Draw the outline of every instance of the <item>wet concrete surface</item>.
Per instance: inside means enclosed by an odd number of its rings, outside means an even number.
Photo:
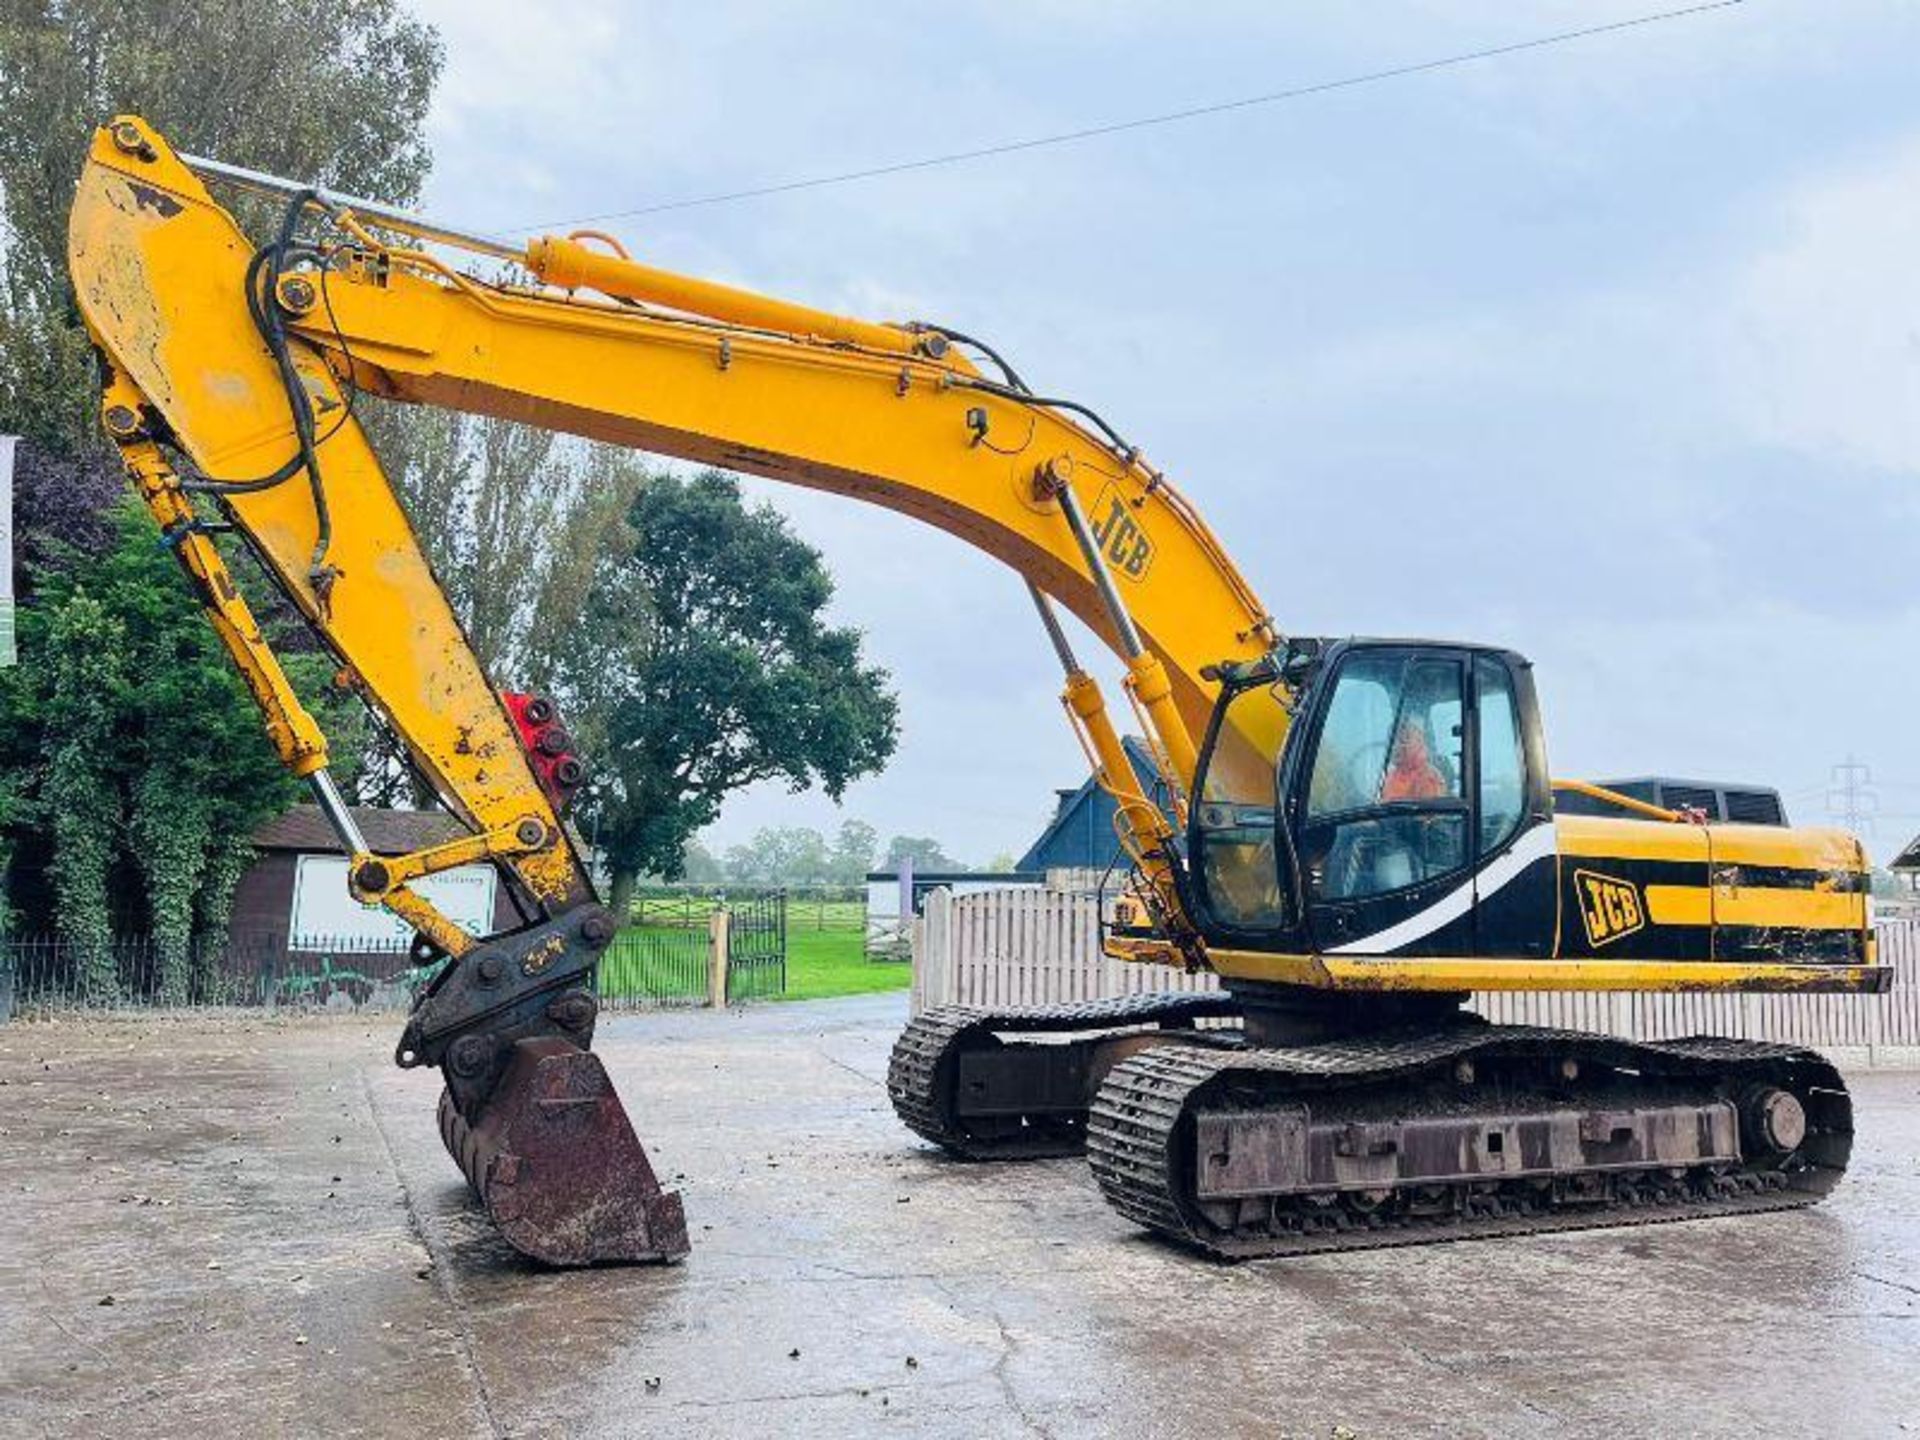
[[[684,1191],[696,1252],[679,1266],[554,1275],[529,1267],[491,1235],[434,1134],[435,1080],[390,1067],[395,1019],[72,1021],[0,1027],[0,1435],[43,1435],[1006,1435],[1895,1435],[1920,1432],[1920,1074],[1855,1075],[1859,1137],[1852,1174],[1827,1205],[1797,1214],[1221,1267],[1147,1239],[1106,1209],[1078,1160],[983,1167],[952,1162],[905,1134],[891,1116],[881,1081],[905,1002],[893,997],[610,1020],[599,1045],[662,1172]]]

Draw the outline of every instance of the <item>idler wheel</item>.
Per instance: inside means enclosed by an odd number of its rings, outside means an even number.
[[[1758,1149],[1777,1155],[1790,1154],[1799,1147],[1806,1137],[1808,1125],[1805,1108],[1800,1099],[1785,1089],[1768,1086],[1757,1088],[1748,1094],[1741,1108],[1743,1127],[1748,1141]]]

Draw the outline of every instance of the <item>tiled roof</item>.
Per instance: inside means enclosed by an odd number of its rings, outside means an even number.
[[[441,811],[404,811],[352,806],[352,813],[372,850],[379,854],[403,854],[452,840],[467,833],[454,817]],[[317,806],[301,805],[263,824],[252,836],[253,845],[264,850],[285,850],[309,853],[345,853]]]

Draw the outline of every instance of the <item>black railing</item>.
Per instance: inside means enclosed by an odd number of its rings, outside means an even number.
[[[247,1007],[291,1011],[375,1009],[405,1010],[437,971],[413,966],[404,944],[304,937],[294,949],[280,933],[170,944],[149,935],[118,936],[94,946],[60,935],[0,936],[0,1020],[64,1012],[213,1007]],[[710,908],[696,920],[689,910],[681,923],[665,923],[654,913],[618,933],[600,962],[597,980],[603,1006],[616,1010],[707,1004],[711,992],[712,954]],[[729,897],[729,999],[744,1000],[778,997],[786,988],[786,898],[778,891]]]
[[[340,940],[306,937],[292,950],[282,934],[267,934],[173,943],[149,935],[117,936],[96,945],[60,935],[0,936],[0,1013],[32,1014],[56,1011],[239,1006],[284,1009],[407,1007],[423,975],[411,966],[404,944],[370,946],[366,939]]]
[[[786,993],[787,897],[783,890],[711,889],[688,888],[683,890],[649,891],[635,900],[630,924],[617,935],[599,966],[599,990],[603,1006],[615,1009],[708,1004],[713,980],[713,916],[723,910],[729,914],[728,995],[730,1001],[772,998]]]
[[[674,1006],[695,1006],[707,1003],[711,970],[711,941],[705,924],[699,927],[633,926],[619,932],[600,960],[596,982],[603,1008],[619,1010]]]
[[[735,899],[729,903],[728,990],[729,1001],[771,998],[785,994],[786,987],[787,925],[788,898],[785,891],[769,891],[753,899]]]

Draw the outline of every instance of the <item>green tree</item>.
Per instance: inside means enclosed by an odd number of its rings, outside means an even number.
[[[22,665],[0,684],[0,756],[8,775],[0,808],[0,855],[29,828],[41,830],[51,851],[60,927],[93,955],[105,956],[107,879],[116,853],[136,860],[161,942],[163,987],[180,992],[185,939],[194,926],[222,931],[252,825],[294,793],[267,750],[256,709],[229,670],[190,592],[140,515],[106,507],[123,489],[98,434],[95,363],[71,293],[65,262],[67,212],[93,127],[117,113],[141,112],[181,148],[404,203],[414,198],[430,164],[423,123],[442,59],[437,35],[390,0],[258,0],[9,0],[0,13],[0,433],[20,433],[30,482],[19,541]],[[336,708],[327,714],[342,755],[355,754],[357,727]],[[244,198],[233,200],[243,221],[259,232],[271,208]],[[295,657],[308,682],[323,661]],[[88,749],[104,726],[111,744]]]
[[[434,570],[485,669],[505,682],[521,678],[547,653],[546,634],[574,625],[600,557],[625,548],[625,516],[642,474],[638,459],[625,451],[568,439],[553,432],[497,419],[375,403],[369,407],[368,432],[408,512],[414,516]]]
[[[415,523],[420,541],[476,654],[495,683],[507,689],[548,683],[556,654],[576,627],[600,561],[629,547],[626,516],[643,471],[632,453],[505,421],[362,399],[361,413],[385,469]],[[426,802],[431,794],[406,760],[404,746],[385,732],[375,732],[358,796],[367,803]],[[633,596],[623,634],[645,624],[645,596]],[[591,743],[595,713],[565,717],[584,743]]]
[[[722,861],[697,840],[689,839],[683,851],[680,878],[693,884],[720,884],[726,880],[725,868]]]
[[[196,925],[223,925],[235,854],[258,824],[290,803],[299,790],[267,746],[256,711],[217,637],[191,601],[186,580],[158,541],[158,530],[145,508],[128,496],[112,512],[116,541],[88,565],[45,574],[23,619],[22,647],[29,659],[0,693],[0,722],[11,730],[17,715],[39,739],[22,770],[51,831],[58,928],[82,957],[91,989],[112,988],[108,880],[120,855],[141,873],[164,999],[185,1001],[204,985],[187,967]],[[287,669],[304,701],[350,754],[358,739],[359,707],[329,684],[332,666],[324,656],[296,651],[286,656]],[[209,875],[226,888],[213,914],[205,897]]]
[[[965,865],[947,855],[938,841],[929,837],[915,837],[896,835],[889,842],[879,869],[897,872],[902,864],[910,860],[916,873],[955,871],[965,870]]]
[[[841,824],[833,845],[829,877],[833,884],[859,885],[873,868],[879,837],[873,826],[857,819],[848,819]]]
[[[0,13],[0,211],[7,237],[0,259],[0,430],[27,435],[63,452],[97,445],[97,387],[90,352],[73,303],[65,265],[67,211],[92,128],[117,113],[141,112],[182,149],[404,203],[415,197],[430,165],[423,125],[443,56],[434,30],[405,14],[396,0],[248,0],[11,0]]]
[[[22,776],[9,770],[0,769],[0,940],[4,940],[14,924],[8,884],[14,851],[13,828],[22,822],[24,812]]]
[[[824,879],[830,864],[830,852],[824,837],[816,830],[806,827],[768,827],[758,830],[747,844],[729,848],[725,863],[726,878],[732,883],[753,885],[814,884]]]
[[[17,918],[11,901],[10,874],[19,836],[30,828],[35,816],[30,783],[37,760],[41,730],[39,710],[44,684],[23,665],[0,669],[0,714],[8,723],[0,724],[0,938],[12,931]]]
[[[724,797],[747,785],[778,778],[797,791],[816,783],[837,799],[852,780],[879,769],[894,750],[897,708],[884,671],[863,663],[859,632],[828,625],[823,615],[833,587],[819,556],[769,507],[744,506],[735,480],[716,471],[689,478],[649,473],[640,484],[629,513],[632,544],[599,562],[581,610],[552,663],[552,687],[566,705],[599,773],[582,825],[597,835],[612,874],[614,912],[623,915],[639,873],[679,876],[689,837],[715,820]]]
[[[74,948],[82,992],[97,999],[117,990],[111,946],[112,920],[109,902],[109,877],[115,855],[119,797],[114,775],[120,701],[125,691],[127,629],[109,608],[85,593],[75,593],[49,608],[46,635],[45,691],[39,707],[43,716],[41,786],[51,824],[53,847],[52,877],[61,933]]]

